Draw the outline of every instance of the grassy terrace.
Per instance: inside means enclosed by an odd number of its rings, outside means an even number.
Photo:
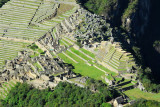
[[[32,41],[36,40],[40,37],[44,35],[49,29],[56,25],[55,21],[58,20],[58,23],[65,19],[64,18],[68,17],[72,14],[74,13],[76,7],[72,5],[64,4],[60,4],[60,8],[58,8],[58,12],[56,17],[50,20],[47,20],[42,23],[39,23],[40,27],[32,25],[28,26],[28,25],[36,11],[36,10],[40,4],[41,1],[40,0],[34,1],[21,0],[17,0],[16,3],[12,1],[9,2],[5,4],[3,8],[2,6],[0,13],[6,13],[8,14],[3,14],[0,18],[1,24],[2,24],[0,28],[0,36],[9,37],[19,39],[33,40]],[[24,45],[24,43],[19,43],[11,41],[10,42],[2,41],[1,39],[0,44],[0,69],[2,68],[2,64],[6,59],[10,59],[14,58],[17,54],[17,52],[26,47],[28,45]],[[9,26],[9,29],[7,26],[8,31],[3,36],[4,30],[7,28],[3,25]],[[40,52],[35,52],[33,56],[32,54],[31,57],[33,57],[38,56]],[[64,40],[64,42],[70,46],[71,44]],[[37,13],[35,17],[39,17]],[[57,32],[55,28],[53,32]],[[59,20],[60,17],[63,20]],[[12,9],[13,7],[14,9],[14,10]],[[9,24],[12,23],[12,25]],[[12,8],[7,8],[10,7]]]
[[[66,2],[76,2],[76,0],[66,0],[64,1]],[[65,0],[59,0],[57,1],[63,1]]]
[[[70,46],[74,44],[72,44],[70,43],[63,39],[62,39],[66,44]]]
[[[1,88],[0,89],[0,99],[5,99],[5,98],[10,90],[12,90],[10,89],[16,85],[16,82],[14,81],[10,81],[7,83],[8,82],[3,83]]]
[[[62,53],[58,54],[59,57],[64,60],[64,62],[71,64],[76,68],[72,70],[76,73],[79,73],[83,75],[84,76],[88,76],[95,79],[99,80],[103,80],[103,81],[105,80],[101,77],[105,75],[106,74],[102,71],[93,66],[88,66],[90,65],[86,64],[86,62],[81,59],[67,50],[65,53],[69,56],[71,57],[79,63],[76,63]],[[85,59],[86,60],[90,60],[89,63],[91,62],[91,59],[86,56],[77,50],[73,48],[70,48],[70,50],[79,56]],[[109,70],[101,65],[92,62],[92,64],[96,65],[96,66],[105,71],[107,72],[105,73],[112,74],[114,76],[118,75],[116,73]],[[88,56],[88,51],[84,49],[80,49],[83,50],[85,50],[84,53],[85,51]],[[90,51],[90,56],[91,54],[93,58],[93,55]],[[108,77],[111,78],[110,74]]]
[[[71,57],[75,60],[80,63],[86,63],[78,57],[67,50],[65,53]]]
[[[74,49],[75,48],[70,48],[70,50],[83,58],[87,60],[92,60],[86,56],[78,50]]]
[[[24,48],[25,47],[30,44],[26,43],[18,42],[16,42],[4,40],[0,40],[0,70],[2,65],[3,67],[4,62],[6,59],[10,60],[16,56],[17,56],[17,52],[23,50]]]
[[[59,53],[58,56],[62,59],[63,59],[65,63],[71,64],[75,64],[75,62],[70,59],[63,54],[64,53]]]
[[[59,40],[60,45],[68,47],[62,40]]]
[[[63,37],[70,41],[74,43],[77,42],[67,37]]]
[[[72,5],[64,4],[60,4],[60,6],[57,12],[57,14],[58,16],[63,14],[67,14],[68,13],[73,11],[71,10],[75,7]]]
[[[39,72],[42,71],[43,71],[40,65],[37,63],[37,62],[32,65],[36,66]]]
[[[148,100],[152,100],[159,101],[160,103],[160,93],[157,94],[153,93],[149,93],[138,90],[140,89],[134,88],[136,89],[133,89],[123,92],[132,99],[143,98]]]
[[[119,83],[119,84],[116,88],[118,89],[128,87],[133,85],[133,83],[131,83],[131,80],[125,79],[123,82]],[[123,78],[116,78],[116,82],[117,82]],[[124,84],[126,85],[123,85]]]
[[[39,56],[40,54],[43,55],[44,55],[44,51],[37,46],[38,45],[33,44],[30,46],[27,47],[31,49],[32,49],[33,53],[34,54],[30,55],[31,58]]]
[[[101,76],[105,75],[105,73],[92,66],[87,65],[84,61],[79,58],[68,51],[66,51],[66,54],[70,56],[74,59],[80,63],[76,63],[69,58],[67,57],[63,54],[61,53],[57,55],[67,63],[71,64],[76,68],[74,69],[72,70],[76,73],[79,73],[85,76],[90,76],[88,77],[94,78],[98,80],[102,80]]]
[[[110,80],[114,80],[113,76],[114,77],[117,76],[118,74],[109,70],[103,66],[94,62],[94,60],[92,60],[92,59],[87,57],[86,55],[82,53],[78,50],[77,50],[72,47],[71,49],[70,47],[71,52],[67,50],[66,52],[65,50],[65,54],[66,54],[71,57],[70,58],[65,55],[62,53],[58,54],[59,57],[66,63],[72,64],[74,67],[73,71],[76,73],[80,73],[81,75],[86,76],[93,78],[97,80],[102,80],[105,84],[105,78],[103,77],[107,77]],[[116,86],[116,88],[117,90],[125,88],[132,86],[133,86],[133,83],[130,82],[130,80],[124,80],[123,82],[119,83],[121,85]],[[87,55],[92,56],[93,59],[94,56],[94,54],[82,48],[80,49],[83,53],[84,51]],[[118,78],[116,77],[115,80],[117,82],[121,80],[122,80],[122,78]],[[110,75],[106,76],[105,76],[105,72]],[[88,63],[92,64],[91,66],[87,64]],[[74,60],[76,61],[74,61],[71,59],[72,57]],[[85,59],[85,60],[80,59],[82,58]],[[87,60],[88,62],[84,61]],[[94,67],[97,66],[98,68]],[[79,58],[80,56],[81,58]],[[76,56],[77,55],[79,56]],[[79,63],[76,63],[77,62]]]
[[[56,39],[55,33],[56,31],[55,27],[52,32],[51,32],[54,39]]]
[[[88,63],[96,65],[96,66],[105,71],[109,74],[113,74],[111,75],[116,76],[117,74],[116,73],[109,70],[103,66],[99,64],[92,62],[92,59],[89,58],[78,50],[74,49],[75,48],[70,48],[70,50],[78,55],[86,60],[88,60]],[[86,49],[86,51],[87,51],[87,50]],[[92,54],[92,53],[91,52],[91,54]],[[87,55],[88,55],[88,54],[87,53]]]
[[[95,58],[95,55],[89,51],[85,50],[87,49],[81,48],[80,50],[88,55],[93,58]]]

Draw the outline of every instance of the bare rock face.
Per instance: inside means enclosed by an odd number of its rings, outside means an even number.
[[[142,34],[144,34],[144,31],[146,27],[147,26],[149,21],[150,7],[151,3],[150,5],[150,0],[137,0],[137,4],[135,8],[134,9],[136,10],[132,10],[132,12],[128,15],[123,15],[121,21],[122,19],[122,25],[126,30],[134,35],[136,35],[138,37]]]

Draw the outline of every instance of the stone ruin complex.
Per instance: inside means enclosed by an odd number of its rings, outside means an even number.
[[[41,44],[43,46],[50,52],[55,54],[55,55],[64,51],[68,48],[59,44],[59,40],[60,40],[65,37],[75,41],[75,43],[72,42],[67,40],[67,42],[71,43],[73,47],[77,47],[76,43],[79,39],[81,44],[85,49],[86,49],[96,54],[96,58],[100,64],[101,64],[107,68],[117,73],[118,73],[122,74],[126,72],[129,73],[135,73],[136,64],[135,64],[133,56],[129,53],[123,50],[121,47],[120,43],[116,42],[113,41],[112,32],[112,28],[110,28],[110,25],[106,23],[102,17],[92,14],[89,12],[83,9],[78,9],[74,14],[67,18],[50,31],[40,38],[37,42]],[[108,30],[104,32],[99,31],[103,29],[108,29]],[[96,52],[93,50],[97,49],[98,51]],[[134,75],[130,75],[131,79]],[[100,37],[99,41],[100,42],[96,41]],[[76,20],[80,18],[79,22]],[[86,20],[84,22],[83,18],[84,19]],[[104,40],[108,40],[109,41],[104,41]],[[83,29],[83,31],[80,30]]]
[[[5,82],[15,79],[22,83],[25,82],[30,83],[34,86],[38,88],[43,89],[47,87],[53,88],[54,87],[60,82],[58,81],[63,81],[67,80],[71,78],[75,78],[76,76],[76,74],[71,71],[66,64],[61,61],[61,59],[55,58],[57,59],[50,58],[46,55],[40,55],[36,57],[30,58],[31,52],[26,51],[22,51],[20,52],[19,52],[17,57],[14,59],[10,61],[11,60],[7,60],[6,63],[5,67],[3,71],[0,75],[0,81],[7,81]],[[34,80],[37,81],[43,81],[41,84],[41,82],[34,84]],[[57,76],[54,76],[55,75]]]
[[[8,32],[10,36],[10,28],[12,33],[14,33],[13,29],[17,29],[21,32],[32,29],[32,26],[34,26],[32,32],[41,32],[40,38],[37,36],[39,39],[27,38],[29,40],[37,40],[33,42],[41,49],[46,53],[35,57],[30,57],[33,53],[30,51],[26,50],[18,52],[18,56],[12,60],[6,60],[5,63],[4,70],[0,74],[0,81],[7,82],[11,80],[16,80],[20,82],[26,82],[33,85],[34,87],[42,89],[49,87],[53,88],[61,81],[66,81],[71,83],[75,82],[68,80],[77,77],[77,75],[69,69],[68,65],[67,65],[58,57],[53,59],[53,56],[57,56],[57,54],[64,52],[72,47],[76,49],[83,48],[95,54],[97,58],[90,58],[97,61],[95,62],[102,65],[106,68],[119,74],[125,78],[130,79],[134,78],[134,76],[136,65],[132,55],[121,48],[121,44],[113,41],[112,33],[112,29],[109,24],[105,21],[104,17],[99,16],[91,13],[78,6],[74,8],[74,12],[70,15],[64,14],[65,17],[64,20],[53,19],[61,22],[54,24],[56,23],[46,23],[52,26],[44,25],[43,26],[43,22],[50,19],[55,16],[58,8],[59,8],[59,4],[50,4],[44,1],[45,2],[38,2],[39,5],[36,10],[34,17],[29,17],[31,18],[26,25],[30,24],[30,28],[26,28],[22,30],[21,28],[14,28],[11,26],[6,29],[2,29],[4,36],[11,37],[6,35]],[[65,40],[72,45],[66,46],[60,44],[60,40]],[[110,85],[114,85],[114,81],[105,78],[106,83]],[[78,79],[79,76],[76,81],[83,84],[86,80],[83,78]],[[77,44],[77,42],[81,44],[81,48]],[[40,34],[36,33],[32,36],[38,35]],[[76,83],[79,86],[84,87],[84,86]],[[36,29],[34,28],[35,26],[40,28]],[[88,64],[89,66],[93,66],[92,64]],[[23,39],[26,39],[25,35]],[[130,73],[126,75],[126,73]]]

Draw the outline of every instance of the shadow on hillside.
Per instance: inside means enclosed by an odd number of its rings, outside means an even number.
[[[153,73],[155,80],[155,82],[160,83],[160,71],[159,73],[160,67],[160,53],[157,52],[153,47],[153,45],[154,41],[159,40],[160,40],[160,15],[158,14],[160,9],[159,3],[160,5],[160,0],[151,0],[152,9],[151,10],[150,19],[148,28],[143,36],[143,39],[141,40],[141,44],[140,44],[142,47],[143,54],[145,62],[146,65],[150,67]]]

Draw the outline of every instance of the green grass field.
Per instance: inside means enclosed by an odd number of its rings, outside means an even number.
[[[74,67],[73,71],[76,73],[80,73],[83,76],[87,76],[93,78],[97,80],[102,80],[105,84],[105,78],[103,77],[107,77],[109,80],[113,80],[113,77],[117,76],[118,74],[112,71],[111,71],[103,66],[94,62],[91,62],[94,60],[92,60],[85,55],[80,52],[80,51],[73,48],[71,48],[69,49],[73,52],[72,54],[69,50],[65,51],[65,55],[66,54],[72,58],[79,63],[74,62],[72,59],[71,59],[66,56],[62,53],[58,54],[59,57],[66,63],[72,64]],[[117,89],[122,88],[128,87],[133,85],[132,83],[128,83],[121,86],[122,87],[117,87]],[[82,49],[86,54],[91,56],[94,57],[94,54],[82,48],[81,47],[81,51]],[[82,57],[83,58],[88,61],[88,63],[92,64],[92,65],[88,65],[85,61],[79,58],[78,56]],[[117,82],[123,78],[116,78],[118,77],[115,78],[116,82]],[[107,76],[105,75],[105,72],[110,75]],[[126,82],[131,80],[126,80],[121,83]],[[101,69],[98,69],[95,67],[96,65],[99,68]],[[74,55],[73,53],[77,54],[79,56]],[[93,65],[94,65],[95,65],[94,67]]]
[[[149,100],[154,100],[160,102],[160,93],[157,94],[153,93],[149,93],[138,90],[140,89],[134,88],[136,89],[133,89],[123,92],[132,99],[143,98]]]
[[[71,57],[79,63],[76,63],[69,58],[67,57],[62,53],[58,54],[59,57],[64,60],[65,63],[73,64],[72,65],[76,68],[72,70],[76,73],[79,73],[84,76],[88,76],[95,79],[99,80],[103,80],[104,82],[104,79],[100,78],[106,74],[102,71],[98,69],[93,66],[88,66],[90,65],[86,64],[86,62],[82,60],[75,55],[68,51],[64,52]],[[78,52],[78,50],[76,50],[73,48],[71,48],[72,52],[74,52],[78,55],[79,55],[84,58],[87,57],[85,56],[81,53]],[[102,69],[103,70],[104,70],[108,73],[112,73],[111,71],[106,68],[102,66],[97,64],[96,66]],[[117,74],[113,72],[113,75],[115,75]]]
[[[61,53],[57,55],[67,63],[71,64],[76,68],[72,70],[76,73],[79,73],[84,76],[88,76],[95,79],[100,80],[102,80],[101,76],[105,75],[105,73],[92,66],[90,66],[86,64],[85,63],[85,62],[78,58],[78,57],[67,51],[66,54],[70,56],[72,56],[72,58],[76,60],[76,61],[80,63],[76,63],[74,62],[70,59]]]
[[[70,50],[78,55],[86,60],[92,60],[86,56],[79,51],[73,48],[70,48]]]
[[[91,64],[94,64],[95,65],[101,69],[105,71],[109,74],[113,74],[111,75],[115,76],[117,75],[117,73],[113,72],[101,65],[96,63],[91,62],[91,61],[91,59],[86,56],[80,52],[80,51],[73,48],[70,48],[70,50],[78,55],[86,60],[90,60],[90,61],[87,61]],[[88,53],[91,55],[92,53]],[[86,52],[87,53],[87,50],[85,50]],[[84,50],[83,48],[82,50]],[[87,54],[87,55],[88,55],[89,54]],[[92,56],[93,56],[94,55],[92,55]],[[75,60],[76,60],[76,59],[75,58]],[[81,62],[81,59],[80,60]]]
[[[90,57],[95,58],[95,55],[89,51],[85,50],[87,49],[81,48],[80,50],[85,53],[89,55]]]
[[[6,97],[8,93],[11,89],[13,87],[17,84],[16,83],[14,80],[14,83],[11,79],[11,81],[3,83],[2,86],[1,88],[0,86],[0,90],[2,90],[2,92],[0,92],[0,99],[5,99],[5,95]]]

